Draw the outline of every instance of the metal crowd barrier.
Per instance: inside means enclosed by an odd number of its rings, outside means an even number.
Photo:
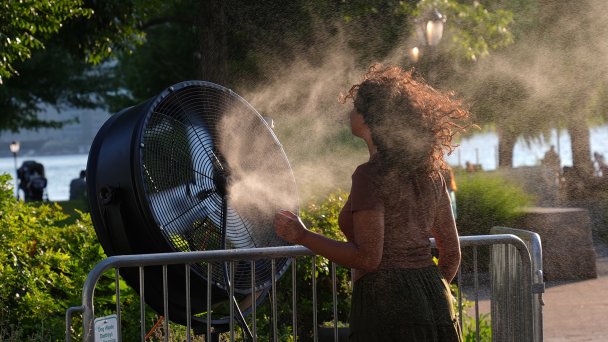
[[[505,228],[494,228],[493,232],[498,234],[478,236],[460,236],[461,249],[472,248],[474,257],[474,274],[475,292],[474,296],[476,340],[480,342],[477,249],[484,246],[493,248],[490,268],[492,279],[491,299],[492,340],[497,342],[506,341],[527,341],[538,342],[542,341],[542,290],[543,288],[540,239],[533,233]],[[313,341],[318,342],[318,328],[317,315],[318,301],[316,287],[316,256],[307,248],[300,246],[279,247],[136,255],[114,256],[101,261],[91,270],[83,286],[82,305],[66,309],[66,341],[71,341],[73,316],[76,312],[82,314],[83,341],[97,341],[94,329],[95,315],[93,302],[95,288],[100,278],[106,271],[114,269],[117,285],[119,281],[119,269],[126,267],[139,267],[140,281],[140,340],[145,341],[145,311],[143,287],[144,273],[144,266],[162,265],[165,276],[163,280],[163,291],[166,299],[167,287],[166,271],[168,265],[182,264],[186,269],[185,275],[189,275],[190,265],[196,263],[206,263],[210,275],[212,262],[229,262],[231,270],[236,261],[250,260],[254,271],[255,261],[261,259],[292,258],[292,331],[297,332],[296,258],[312,258],[312,310]],[[338,329],[336,279],[336,265],[331,262],[332,300],[334,321],[333,330],[334,341],[338,341]],[[270,296],[272,312],[271,318],[272,340],[277,341],[278,331],[276,293],[276,280],[273,276]],[[120,288],[116,286],[116,312],[117,336],[112,337],[117,341],[121,341],[121,315]],[[235,341],[235,323],[233,301],[230,301],[229,334],[230,341]],[[462,291],[462,277],[460,271],[457,278],[459,290],[458,295],[459,317],[463,318]],[[251,316],[253,341],[257,341],[256,326],[257,318],[254,304]],[[163,320],[164,341],[169,341],[171,332],[168,322]],[[211,314],[207,314],[206,336],[211,336]],[[189,319],[186,326],[186,341],[193,339]],[[164,317],[169,317],[168,305],[165,305]],[[207,296],[207,307],[211,307],[210,296]],[[189,293],[189,285],[184,290],[187,298]],[[209,280],[206,288],[212,288]],[[255,283],[252,278],[252,289]],[[434,240],[430,240],[434,247]],[[462,330],[462,319],[460,325]]]
[[[512,234],[522,239],[530,253],[532,285],[522,284],[522,272],[527,272],[526,268],[522,267],[522,263],[527,262],[512,245],[496,245],[492,246],[491,272],[493,297],[491,308],[493,337],[499,341],[521,341],[528,340],[543,341],[542,313],[544,285],[542,266],[542,247],[540,237],[537,233],[524,230],[504,227],[492,227],[490,234]],[[522,312],[522,315],[517,315],[516,312]],[[534,339],[529,339],[530,335]]]

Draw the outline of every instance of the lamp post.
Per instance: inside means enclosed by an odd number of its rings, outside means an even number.
[[[434,47],[438,45],[441,40],[443,35],[444,25],[447,19],[446,16],[441,14],[438,10],[434,9],[415,21],[415,28],[418,44],[422,44],[422,48],[417,46],[410,49],[409,53],[410,60],[417,65],[421,55],[425,53],[429,56],[425,60],[423,72],[427,78],[430,78],[430,66],[433,62],[434,55],[433,53]]]
[[[16,197],[18,201],[19,199],[18,176],[18,171],[17,156],[20,149],[20,143],[17,141],[12,141],[9,146],[10,150],[12,153],[14,158],[15,176],[15,183]]]
[[[442,38],[444,25],[447,19],[446,16],[442,15],[438,10],[434,9],[426,15],[417,21],[417,25],[416,30],[418,37],[419,41],[423,43],[428,46],[434,46],[438,45]]]

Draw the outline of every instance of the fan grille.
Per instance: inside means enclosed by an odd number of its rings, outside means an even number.
[[[226,88],[206,82],[194,82],[176,85],[156,100],[145,122],[140,144],[143,183],[152,215],[166,240],[175,251],[193,251],[277,246],[286,244],[275,235],[272,226],[272,217],[279,208],[297,211],[297,193],[291,169],[280,144],[261,116],[242,98]],[[247,261],[235,264],[234,288],[237,293],[251,293],[251,267]],[[269,261],[257,261],[256,266],[256,290],[269,286],[272,274]],[[212,282],[226,289],[227,266],[217,261],[213,265]],[[280,276],[288,266],[288,259],[281,259],[276,261]],[[206,265],[198,264],[192,267],[202,277],[206,279]]]

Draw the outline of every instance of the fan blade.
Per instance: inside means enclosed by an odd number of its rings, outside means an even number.
[[[207,190],[207,197],[201,200],[194,194],[184,195],[193,191],[187,189],[190,185],[186,185],[150,194],[151,208],[158,224],[164,235],[176,249],[181,251],[215,249],[221,248],[221,224],[222,220],[221,207],[222,198],[215,192]],[[186,206],[185,199],[190,199]]]

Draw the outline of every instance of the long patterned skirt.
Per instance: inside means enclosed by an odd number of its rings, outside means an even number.
[[[367,274],[355,282],[353,291],[350,321],[350,341],[356,342],[385,341],[436,341],[441,342],[462,341],[461,335],[452,304],[453,299],[447,283],[441,276],[436,266],[414,269],[391,269],[375,271]]]

